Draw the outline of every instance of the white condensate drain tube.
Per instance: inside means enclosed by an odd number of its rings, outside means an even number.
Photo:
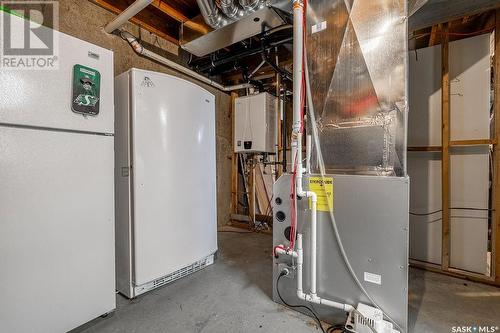
[[[312,137],[311,135],[307,135],[306,138],[306,173],[309,174],[311,173],[311,159],[312,141]]]
[[[303,23],[304,7],[301,0],[295,0],[293,4],[294,14],[293,64],[293,83],[294,87],[293,108],[293,129],[292,148],[293,170],[296,170],[296,195],[299,197],[311,198],[311,219],[310,274],[311,287],[309,294],[305,293],[302,286],[303,276],[302,268],[303,260],[302,234],[297,234],[297,251],[288,250],[282,245],[275,248],[276,255],[287,255],[297,258],[297,298],[313,303],[327,306],[350,312],[354,310],[352,305],[337,302],[319,297],[317,294],[317,196],[315,192],[303,190],[302,179],[303,172],[302,149],[302,129],[303,125],[302,115],[303,73],[304,69],[303,64],[303,37],[304,27]]]

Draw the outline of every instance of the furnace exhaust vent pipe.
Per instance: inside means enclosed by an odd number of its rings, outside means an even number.
[[[230,18],[234,20],[237,20],[241,18],[245,14],[243,10],[237,5],[234,0],[220,0],[220,7],[223,13]]]
[[[265,1],[257,0],[239,0],[239,4],[248,12],[246,13],[250,13],[264,7],[265,3]]]
[[[221,13],[213,0],[197,0],[198,5],[201,13],[206,23],[213,28],[217,29],[222,27],[228,23],[228,18]]]
[[[127,8],[114,19],[105,26],[104,30],[109,34],[120,28],[131,18],[141,11],[153,2],[153,0],[137,0]]]
[[[266,4],[266,0],[237,0],[221,0],[218,4],[213,0],[196,0],[201,13],[204,18],[205,22],[213,28],[218,29],[243,17],[259,9],[263,8]]]

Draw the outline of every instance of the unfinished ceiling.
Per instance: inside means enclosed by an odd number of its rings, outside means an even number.
[[[449,30],[448,35],[450,41],[453,41],[492,32],[495,27],[495,11],[489,11],[471,15],[465,17],[453,20],[449,22]],[[409,46],[411,50],[432,46],[440,44],[443,37],[442,32],[442,24],[438,24],[417,30],[410,34],[409,38],[410,40]]]
[[[468,16],[481,13],[490,10],[500,7],[500,2],[497,0],[455,0],[451,1],[447,0],[409,0],[409,30],[412,31],[425,28],[434,25],[447,22]]]
[[[196,0],[171,0],[167,1],[161,0],[154,0],[152,4],[142,11],[130,21],[161,37],[177,44],[182,41],[182,34],[184,31],[189,34],[205,34],[212,30],[202,19]],[[108,10],[117,14],[120,13],[134,2],[133,0],[91,0],[91,1]]]
[[[271,91],[275,89],[276,72],[280,72],[285,81],[290,77],[292,54],[291,50],[292,38],[292,29],[284,27],[292,21],[285,19],[285,24],[273,33],[259,34],[215,51],[205,56],[199,57],[180,49],[179,62],[210,78],[222,81],[223,84],[235,84],[251,82],[262,89]],[[410,0],[408,4],[409,17],[409,48],[416,49],[436,45],[441,42],[441,23],[450,21],[449,36],[451,41],[491,32],[495,24],[495,17],[492,9],[500,6],[500,2],[496,0],[455,1],[453,9],[446,5],[447,1],[437,0]],[[213,30],[203,19],[196,0],[154,0],[152,4],[135,16],[131,21],[154,34],[180,46],[209,33]],[[89,0],[116,14],[121,12],[134,2],[133,0]]]
[[[236,84],[250,81],[265,90],[274,90],[277,66],[275,61],[279,61],[279,69],[285,78],[290,75],[292,54],[291,49],[292,37],[291,39],[292,30],[290,26],[274,30],[264,34],[259,34],[213,52],[203,57],[197,57],[182,50],[179,55],[182,63],[202,74],[212,78],[222,80],[224,84]],[[204,22],[196,0],[155,0],[152,4],[135,16],[131,21],[154,34],[178,45],[182,45],[214,30]],[[116,14],[121,12],[134,2],[133,0],[90,0],[98,5]],[[284,17],[285,25],[288,18]]]

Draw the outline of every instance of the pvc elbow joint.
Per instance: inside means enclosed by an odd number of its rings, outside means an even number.
[[[306,193],[306,197],[311,198],[311,200],[313,203],[317,202],[317,194],[315,192],[307,191]]]

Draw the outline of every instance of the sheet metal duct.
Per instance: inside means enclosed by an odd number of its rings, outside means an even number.
[[[219,22],[219,28],[205,35],[181,45],[183,49],[197,56],[201,57],[228,46],[279,26],[285,24],[286,20],[279,11],[271,7],[265,7],[247,15],[240,19],[224,26]]]
[[[277,255],[273,261],[274,300],[282,303],[286,300],[297,305],[314,305],[319,318],[330,323],[345,321],[345,306],[338,312],[339,307],[315,301],[319,299],[336,300],[352,306],[361,303],[378,307],[399,332],[406,333],[408,325],[408,198],[409,180],[406,173],[407,67],[407,0],[309,0],[307,4],[306,53],[307,134],[312,134],[314,145],[312,149],[311,173],[302,177],[300,131],[296,149],[297,175],[285,174],[274,184],[273,197],[284,199],[274,203],[273,245]],[[300,78],[302,48],[298,46],[302,40],[294,37],[294,73]],[[395,332],[389,324],[385,327],[367,328],[357,332]],[[294,116],[294,125],[302,126],[299,107]],[[296,189],[293,200],[283,200],[290,197],[291,187]],[[300,12],[301,6],[294,2],[294,13]],[[293,244],[296,236],[288,228],[297,229],[297,244]],[[294,36],[302,36],[300,29],[294,29]],[[294,88],[295,96],[300,98],[299,89]],[[311,198],[304,200],[295,200],[295,196]],[[301,19],[299,15],[294,18],[294,24]],[[361,316],[356,322],[367,322]],[[319,195],[323,196],[323,203],[319,204]],[[284,259],[279,247],[286,253]]]
[[[408,5],[408,13],[410,17],[412,15],[417,11],[429,1],[430,0],[409,0]]]
[[[260,8],[263,8],[265,4],[265,2],[260,0],[239,0],[239,4],[246,10],[250,12],[254,11]]]
[[[214,0],[197,0],[197,3],[200,9],[201,14],[208,25],[215,29],[220,28],[241,18],[265,6],[265,0],[239,0],[239,5],[236,0],[220,0],[217,5]]]
[[[197,3],[200,9],[200,11],[206,23],[213,28],[217,29],[227,24],[227,18],[221,13],[213,0],[197,0]]]
[[[190,41],[185,41],[180,45],[183,49],[197,56],[201,57],[220,49],[274,28],[280,25],[287,23],[285,16],[291,2],[288,0],[276,0],[272,1],[260,0],[220,0],[217,5],[214,0],[197,0],[202,15],[207,23],[216,30],[205,35]],[[284,11],[277,8],[284,8]]]
[[[344,0],[322,1],[317,0],[308,2],[307,56],[312,95],[315,112],[316,123],[312,125],[317,127],[320,139],[322,154],[327,171],[336,172],[341,168],[343,172],[355,174],[374,174],[404,176],[406,172],[406,72],[406,54],[407,46],[405,1],[401,0]],[[314,172],[320,170],[314,153],[312,159]],[[373,156],[359,157],[368,149]],[[341,150],[333,148],[346,146],[351,149]],[[377,132],[381,135],[370,135]]]
[[[244,12],[237,4],[234,0],[220,0],[220,7],[223,13],[230,18],[234,20],[236,20],[240,18],[245,14]]]

